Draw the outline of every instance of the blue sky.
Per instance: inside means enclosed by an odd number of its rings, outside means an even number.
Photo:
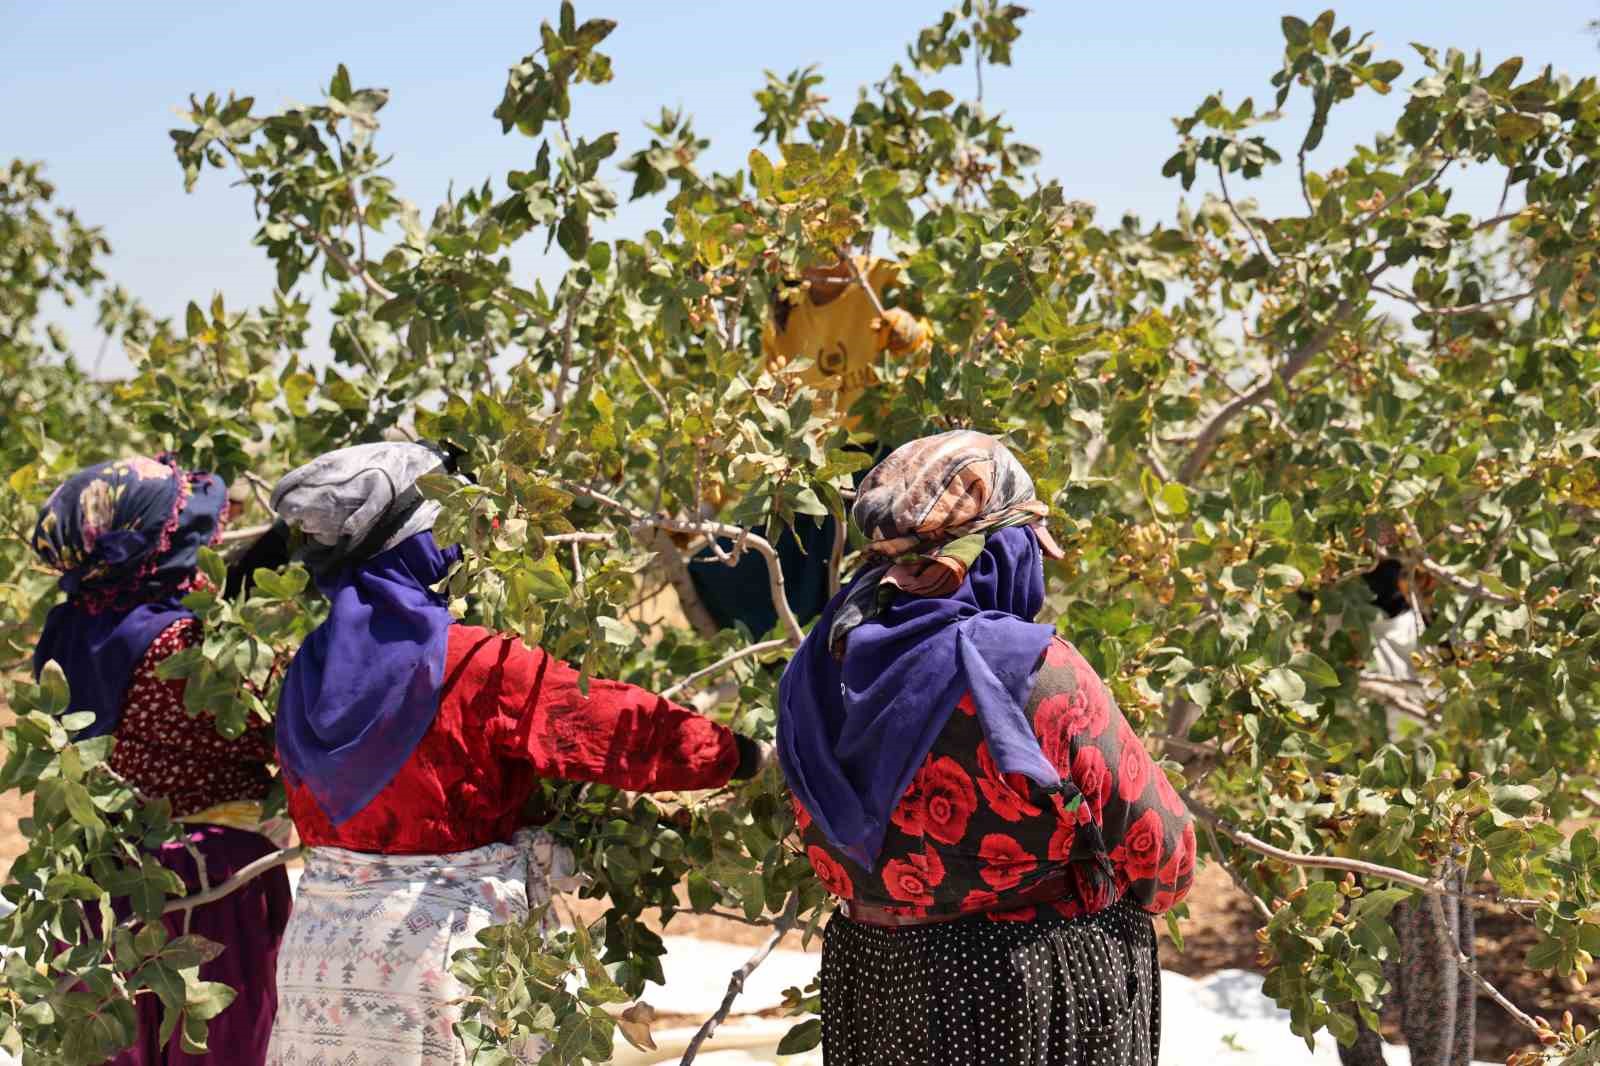
[[[45,162],[60,199],[106,230],[115,250],[107,271],[160,313],[173,314],[221,289],[232,308],[267,299],[273,274],[250,239],[255,227],[247,194],[211,171],[194,194],[186,194],[166,136],[189,92],[234,90],[257,97],[257,110],[316,99],[337,63],[347,63],[354,83],[391,89],[379,144],[395,156],[391,172],[402,194],[429,211],[454,180],[461,187],[530,163],[537,144],[519,136],[504,137],[492,116],[509,65],[535,48],[539,20],[556,16],[555,0],[516,3],[226,2],[175,4],[0,1],[0,152]],[[1113,4],[1036,0],[1010,70],[986,70],[985,105],[1006,113],[1021,138],[1043,149],[1042,177],[1060,179],[1070,197],[1097,203],[1103,223],[1131,210],[1147,218],[1171,217],[1183,190],[1158,172],[1176,142],[1169,118],[1190,111],[1209,92],[1270,102],[1268,79],[1281,58],[1280,14],[1314,18],[1323,4],[1234,2]],[[617,70],[612,84],[577,89],[574,134],[621,130],[624,154],[646,141],[642,124],[666,105],[686,109],[712,145],[708,166],[735,167],[755,143],[753,98],[764,71],[820,63],[830,97],[843,106],[903,55],[904,44],[947,5],[939,0],[816,1],[801,5],[702,0],[585,0],[579,18],[605,15],[621,23],[605,46]],[[1409,41],[1481,51],[1494,62],[1512,54],[1580,77],[1597,72],[1600,50],[1584,26],[1600,13],[1598,0],[1361,0],[1338,7],[1341,22],[1375,32],[1382,53],[1405,61],[1407,86],[1420,66]],[[1366,97],[1344,109],[1311,165],[1330,165],[1343,149],[1391,121],[1405,93]],[[1268,206],[1291,210],[1296,196],[1291,167],[1246,189]],[[92,317],[74,309],[61,314],[81,352],[93,353]],[[655,223],[658,212],[645,206],[628,210],[611,230],[630,233]],[[531,247],[517,259],[519,268],[548,279],[560,271]],[[970,67],[946,80],[952,90],[971,93]],[[1299,128],[1290,114],[1277,137],[1291,146]],[[1477,200],[1498,192],[1467,183],[1459,194]],[[106,371],[126,371],[121,355],[111,356]]]

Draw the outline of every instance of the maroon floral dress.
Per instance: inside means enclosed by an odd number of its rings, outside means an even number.
[[[869,870],[845,857],[827,841],[796,800],[797,829],[817,875],[833,895],[909,917],[983,912],[994,921],[1029,921],[1047,911],[1069,918],[1097,913],[1124,899],[1150,914],[1161,914],[1183,900],[1192,885],[1196,847],[1193,821],[1183,802],[1118,709],[1102,681],[1074,647],[1058,638],[1048,647],[1027,710],[1045,756],[1083,795],[1069,802],[1020,775],[999,773],[969,696],[961,700],[894,813],[876,869]],[[1048,891],[1065,874],[1066,895]],[[1101,840],[1109,866],[1095,855]]]

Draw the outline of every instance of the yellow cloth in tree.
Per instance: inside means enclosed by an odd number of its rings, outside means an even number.
[[[783,371],[798,360],[811,360],[811,365],[798,372],[800,381],[832,396],[832,413],[847,427],[859,421],[843,417],[864,391],[878,380],[877,371],[882,356],[925,352],[932,344],[928,323],[899,308],[887,309],[882,317],[847,262],[805,270],[800,281],[785,288],[775,297],[763,333],[763,352],[772,371]],[[884,291],[903,277],[898,262],[856,256],[855,263],[881,301]]]

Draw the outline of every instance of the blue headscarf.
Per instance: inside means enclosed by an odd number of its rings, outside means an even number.
[[[1045,591],[1040,541],[1031,527],[1014,525],[990,534],[956,590],[944,596],[900,595],[849,630],[841,659],[834,654],[832,636],[839,611],[883,580],[884,566],[868,568],[831,601],[782,676],[777,748],[787,783],[827,839],[858,864],[874,869],[892,813],[963,695],[970,692],[989,746],[1002,772],[1023,774],[1046,789],[1060,788],[1061,776],[1045,757],[1025,711],[1036,673],[1054,630],[1033,620],[1043,605]]]
[[[93,711],[96,720],[77,735],[77,740],[113,733],[121,719],[123,701],[132,673],[154,640],[175,621],[196,617],[180,603],[195,578],[199,549],[215,540],[227,501],[225,483],[213,474],[182,471],[169,455],[156,459],[141,456],[96,464],[73,475],[52,494],[39,514],[32,545],[44,563],[62,574],[59,585],[68,598],[49,612],[32,660],[36,678],[50,660],[59,663],[68,680],[72,711]]]
[[[286,673],[276,721],[280,763],[292,782],[304,785],[336,826],[362,810],[398,773],[437,717],[451,617],[444,596],[433,591],[460,557],[459,548],[443,551],[425,530],[370,559],[317,578],[317,585],[330,602],[329,617],[303,642]]]
[[[329,616],[301,645],[285,675],[276,721],[279,761],[291,783],[304,786],[336,826],[357,814],[391,782],[433,724],[439,708],[451,616],[444,596],[433,591],[460,557],[459,548],[441,550],[430,530],[439,506],[422,498],[415,481],[443,464],[440,454],[421,445],[378,443],[331,452],[288,474],[273,492],[273,505],[282,519],[309,539],[300,551],[330,604]]]

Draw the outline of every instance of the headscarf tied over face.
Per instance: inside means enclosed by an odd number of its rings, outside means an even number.
[[[85,739],[113,732],[121,720],[123,700],[132,672],[155,639],[174,622],[195,616],[180,601],[195,582],[200,548],[213,543],[220,532],[227,501],[225,483],[213,474],[181,470],[170,455],[154,459],[142,456],[105,462],[81,470],[56,489],[40,511],[32,544],[41,561],[61,574],[59,585],[68,598],[49,612],[32,660],[36,677],[52,659],[61,666],[69,684],[72,711],[93,711],[96,720],[76,736]]]
[[[897,450],[864,479],[852,514],[873,541],[871,551],[880,557],[832,600],[782,677],[777,749],[788,783],[821,830],[836,847],[869,869],[875,866],[892,813],[963,695],[970,693],[989,746],[1001,772],[1023,774],[1047,790],[1062,787],[1060,775],[1044,756],[1025,711],[1033,681],[1053,630],[1033,621],[1044,603],[1043,545],[1055,546],[1037,524],[1045,513],[1026,474],[1000,442],[981,434],[962,431],[919,440]],[[982,542],[952,561],[954,542],[976,535]]]
[[[297,557],[306,562],[330,605],[329,617],[305,640],[286,673],[277,719],[279,759],[291,782],[305,786],[335,825],[342,824],[368,804],[398,773],[432,724],[438,712],[451,617],[444,596],[433,591],[460,557],[459,549],[440,550],[430,530],[440,508],[422,497],[416,479],[443,466],[443,456],[426,446],[406,443],[377,443],[330,452],[288,474],[273,491],[272,503],[280,518],[307,538]]]

